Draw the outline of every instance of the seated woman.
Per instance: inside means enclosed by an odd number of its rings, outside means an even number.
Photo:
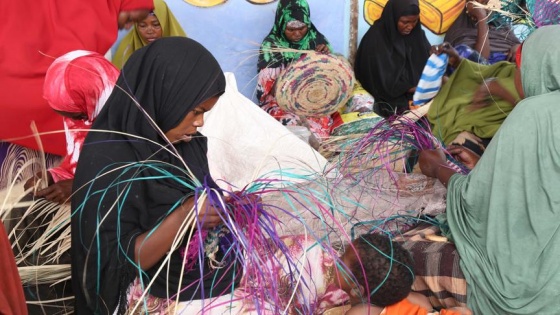
[[[72,280],[77,314],[121,314],[126,311],[127,290],[137,276],[141,274],[141,283],[146,286],[153,281],[149,294],[165,298],[178,294],[179,301],[197,300],[205,296],[219,296],[230,290],[238,278],[230,265],[215,269],[211,268],[208,261],[193,259],[192,266],[183,268],[185,243],[171,251],[168,260],[164,260],[185,220],[199,216],[198,228],[213,228],[222,221],[209,197],[197,204],[197,200],[207,189],[195,189],[202,183],[207,187],[217,187],[209,176],[206,154],[206,138],[196,131],[203,125],[203,114],[211,109],[225,89],[225,78],[219,65],[212,55],[198,43],[186,38],[172,37],[161,39],[135,52],[125,66],[116,84],[125,90],[115,89],[92,128],[103,132],[90,133],[85,142],[76,171],[72,201],[72,250]],[[220,250],[216,255],[224,257]]]
[[[515,87],[514,79],[516,71],[515,64],[507,62],[500,62],[493,65],[481,65],[459,56],[453,47],[446,42],[437,49],[438,53],[446,53],[450,56],[449,64],[456,69],[434,98],[427,115],[428,119],[432,125],[432,133],[446,145],[454,143],[467,146],[479,154],[483,152],[485,147],[517,103],[522,97]]]
[[[309,6],[305,0],[279,0],[273,27],[261,45],[258,64],[257,98],[261,107],[284,125],[301,125],[300,118],[293,114],[283,111],[279,106],[275,97],[275,81],[289,63],[298,59],[305,50],[313,50],[323,53],[330,53],[332,49],[327,40],[315,27],[311,21]],[[311,131],[320,138],[328,137],[330,132],[330,126],[332,122],[330,117],[307,118]]]
[[[59,203],[64,203],[68,201],[71,193],[75,170],[83,143],[89,129],[104,105],[112,91],[119,74],[118,70],[100,54],[93,52],[81,50],[77,50],[68,53],[56,59],[51,65],[47,71],[44,84],[43,95],[52,109],[63,116],[67,145],[67,153],[62,162],[59,166],[48,169],[46,182],[48,186],[35,192],[35,196]],[[35,177],[29,179],[24,186],[26,189],[32,187],[42,176],[40,171]]]
[[[555,193],[560,184],[560,130],[557,125],[560,115],[560,65],[557,61],[560,57],[560,26],[547,26],[538,29],[524,42],[521,57],[521,67],[516,76],[516,88],[526,96],[510,114],[480,159],[466,149],[454,149],[451,153],[473,169],[468,175],[456,174],[446,166],[445,158],[440,150],[421,151],[419,164],[424,175],[438,178],[447,188],[447,218],[450,232],[461,258],[461,266],[467,281],[467,304],[475,314],[556,314],[560,308],[560,265],[556,262],[560,256],[560,219],[560,194]]]
[[[154,0],[154,10],[144,19],[135,23],[133,28],[121,41],[112,60],[113,64],[120,70],[133,52],[162,37],[177,36],[187,37],[181,26],[169,9],[166,3],[162,0]]]
[[[356,78],[362,85],[375,99],[374,111],[384,117],[396,114],[401,114],[409,108],[414,92],[430,54],[430,45],[419,22],[419,7],[418,0],[389,0],[385,6],[380,19],[373,24],[361,40],[356,56],[354,67]]]
[[[500,61],[513,61],[516,49],[520,42],[514,33],[509,24],[503,22],[503,19],[492,19],[492,17],[499,14],[495,12],[491,14],[485,9],[478,4],[486,5],[489,0],[474,0],[468,2],[464,10],[446,33],[444,40],[456,48],[460,55],[465,58],[478,63],[487,64],[493,64]]]

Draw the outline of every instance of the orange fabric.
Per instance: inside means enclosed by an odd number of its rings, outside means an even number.
[[[31,135],[30,123],[34,120],[40,132],[61,131],[55,135],[43,136],[41,138],[45,151],[61,155],[66,153],[65,140],[62,121],[42,97],[43,82],[48,68],[54,59],[72,50],[83,49],[105,54],[116,40],[118,28],[117,20],[120,10],[153,9],[153,0],[97,0],[93,1],[75,0],[18,0],[16,1],[3,1],[0,10],[2,21],[0,32],[0,85],[1,92],[0,103],[0,140],[6,140],[35,149],[37,145],[33,138],[12,139]]]
[[[523,43],[519,45],[516,51],[515,61],[518,69],[522,68],[521,67],[521,59]]]
[[[380,315],[429,315],[427,314],[436,315],[436,314],[443,315],[461,315],[461,313],[453,310],[446,310],[444,309],[439,312],[433,313],[429,313],[429,311],[409,301],[407,298],[397,303],[386,307]]]
[[[0,314],[5,315],[27,315],[27,309],[22,285],[17,267],[14,258],[10,243],[7,236],[3,223],[0,220],[0,271],[2,275],[0,282]]]
[[[427,315],[429,311],[417,305],[412,303],[408,299],[404,299],[399,302],[395,304],[386,307],[383,313],[381,314],[386,315]]]

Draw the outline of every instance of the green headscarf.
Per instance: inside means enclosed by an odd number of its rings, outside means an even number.
[[[502,99],[494,99],[489,106],[473,111],[469,109],[474,93],[485,78],[494,78],[518,100],[520,95],[515,88],[514,79],[516,65],[508,62],[500,62],[493,65],[481,65],[464,59],[434,99],[427,116],[433,127],[432,133],[446,144],[450,144],[462,131],[468,131],[481,138],[492,138],[514,106]]]
[[[112,59],[113,64],[118,68],[121,69],[132,53],[137,50],[147,45],[149,43],[144,42],[137,29],[136,23],[133,28],[122,40],[119,45],[115,54]],[[187,36],[181,26],[163,0],[154,0],[154,14],[157,18],[162,28],[162,37],[178,36],[185,37]]]
[[[275,52],[276,49],[288,48],[300,50],[314,50],[318,45],[322,44],[329,45],[329,49],[332,50],[327,40],[315,27],[310,19],[310,13],[309,6],[306,0],[280,0],[277,7],[274,25],[271,31],[263,41],[260,50],[258,65],[259,70],[269,67],[278,67],[281,65],[285,65],[298,58],[302,54],[295,52]],[[295,20],[305,23],[308,27],[307,33],[299,42],[295,43],[290,41],[286,38],[284,33],[287,23]]]
[[[461,258],[461,266],[468,284],[467,304],[475,314],[558,314],[560,307],[560,131],[560,47],[560,26],[548,26],[536,30],[524,43],[521,66],[522,82],[526,98],[516,106],[492,140],[481,159],[469,175],[452,175],[448,186],[447,201],[448,223]]]

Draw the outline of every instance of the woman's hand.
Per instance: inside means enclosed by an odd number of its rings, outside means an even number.
[[[70,200],[72,193],[73,179],[69,179],[67,180],[61,180],[51,185],[44,189],[37,191],[35,194],[36,197],[42,197],[50,201],[61,204],[71,201]]]
[[[43,172],[37,172],[34,176],[28,179],[24,185],[24,189],[26,190],[34,187],[35,186],[42,180]],[[45,184],[48,186],[54,184],[54,181],[51,174],[48,172],[46,172],[47,175],[47,179]]]
[[[216,227],[222,223],[223,211],[224,211],[220,205],[210,200],[211,199],[207,196],[202,203],[198,205],[198,213],[197,220],[202,228],[206,229],[210,229]],[[186,202],[183,206],[188,211],[194,211],[191,206],[196,202],[192,196],[193,202]]]
[[[46,184],[48,185],[46,188],[38,190],[34,192],[34,196],[38,197],[42,197],[52,202],[61,204],[65,203],[69,201],[72,194],[73,179],[66,180],[62,180],[56,183],[55,184],[51,174],[47,171],[47,175]],[[24,189],[26,190],[35,186],[42,180],[42,172],[38,172],[24,184]]]
[[[218,205],[214,205],[207,196],[205,200],[200,202],[193,197],[188,198],[184,203],[166,217],[155,230],[149,230],[144,232],[137,237],[135,241],[135,262],[138,263],[143,270],[147,270],[151,268],[164,257],[171,247],[178,233],[183,227],[184,221],[192,219],[193,211],[197,210],[197,220],[201,227],[205,229],[210,229],[219,225],[223,221],[220,215],[222,208]],[[196,224],[195,226],[188,228],[197,228]]]
[[[456,50],[450,43],[446,42],[443,43],[439,45],[436,45],[432,46],[430,52],[433,54],[440,55],[443,53],[448,54],[449,58],[448,64],[455,68],[457,68],[459,65],[462,59]]]
[[[237,192],[233,192],[233,195],[226,198],[226,202],[228,203],[230,214],[237,223],[241,226],[249,224],[261,215],[262,205],[262,200],[260,196],[255,194],[250,194]]]
[[[483,20],[487,18],[488,14],[487,10],[478,4],[479,3],[484,4],[484,5],[488,3],[488,1],[469,1],[466,5],[466,9],[467,9],[466,13],[474,22],[478,22]]]
[[[469,149],[465,147],[458,145],[450,145],[447,149],[448,151],[456,160],[460,162],[468,168],[472,170],[478,162],[480,158],[480,156]]]
[[[474,93],[471,105],[469,108],[471,110],[475,110],[480,109],[489,105],[490,104],[490,100],[492,95],[490,91],[491,87],[489,86],[494,83],[491,81],[483,81],[479,86]]]
[[[519,98],[515,96],[511,93],[495,78],[488,78],[483,81],[473,96],[472,104],[470,106],[470,110],[475,110],[489,105],[491,100],[494,99],[504,100],[514,106],[519,102]]]
[[[437,170],[443,165],[447,165],[447,160],[444,153],[440,148],[435,150],[424,150],[420,152],[419,157],[419,165],[421,170],[424,175],[437,178]]]
[[[316,46],[315,51],[321,53],[323,53],[327,54],[331,52],[330,51],[328,45],[322,44],[320,44]]]
[[[24,185],[24,190],[27,190],[35,186],[37,182],[40,178],[39,178],[35,176],[30,178],[29,178]]]
[[[435,150],[424,150],[420,152],[419,159],[419,165],[421,170],[423,174],[427,176],[437,178],[446,188],[450,179],[456,172],[447,165],[447,160],[444,153],[440,148]]]

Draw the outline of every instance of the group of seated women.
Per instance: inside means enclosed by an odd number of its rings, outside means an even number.
[[[239,193],[221,191],[209,174],[206,138],[197,130],[204,125],[204,113],[211,110],[225,91],[225,76],[213,55],[197,42],[180,36],[153,41],[139,35],[144,48],[124,48],[136,50],[123,59],[121,74],[98,54],[84,51],[70,52],[52,65],[52,73],[66,89],[44,89],[52,107],[64,116],[67,129],[79,129],[69,140],[68,156],[62,166],[49,172],[49,182],[70,180],[71,193],[57,190],[37,191],[37,195],[62,203],[72,194],[72,281],[76,314],[132,314],[137,307],[149,312],[190,314],[202,310],[237,313],[322,313],[327,305],[351,304],[347,314],[428,314],[432,307],[425,299],[409,291],[414,274],[408,253],[386,236],[373,234],[356,237],[339,258],[317,244],[309,244],[296,236],[260,247],[264,254],[256,261],[278,273],[270,284],[280,299],[252,293],[263,285],[255,281],[258,275],[242,260],[251,255],[232,251],[241,231],[232,230],[231,209],[259,209],[258,199],[235,200]],[[559,164],[555,107],[560,101],[559,41],[560,27],[552,26],[536,30],[519,51],[517,64],[476,65],[459,57],[450,46],[441,46],[441,51],[450,54],[455,71],[438,95],[452,96],[454,80],[493,78],[473,85],[482,89],[498,81],[490,95],[498,95],[511,105],[491,109],[508,116],[503,126],[476,136],[491,140],[481,159],[464,146],[451,147],[449,152],[473,171],[468,175],[456,175],[448,168],[441,150],[420,152],[420,168],[425,175],[438,178],[447,188],[447,212],[450,230],[461,257],[461,265],[467,278],[469,307],[477,314],[544,314],[558,311],[558,244],[556,212],[560,201],[555,191]],[[386,115],[405,112],[431,48],[419,26],[419,5],[415,0],[389,0],[380,20],[371,27],[359,48],[355,73],[379,104],[376,109]],[[264,106],[274,107],[273,80],[288,63],[300,57],[298,50],[312,49],[329,54],[328,41],[310,24],[308,7],[300,0],[280,0],[275,26],[265,41],[259,63]],[[284,260],[275,256],[284,243],[289,253],[303,259],[297,274],[287,271]],[[76,105],[74,89],[92,91],[83,105]],[[453,128],[443,129],[452,143],[463,130]],[[459,308],[441,314],[470,314],[470,310]],[[158,29],[153,16],[149,16],[145,22],[148,28]],[[437,126],[441,108],[428,118]],[[478,96],[483,107],[489,94],[482,90]],[[389,52],[375,52],[383,42]],[[395,66],[391,72],[381,72],[384,66]],[[290,115],[277,109],[270,109],[278,115]],[[91,127],[96,132],[79,133]],[[67,80],[75,72],[76,81]],[[92,73],[96,79],[83,79]],[[94,73],[88,67],[102,70]]]
[[[219,205],[221,197],[197,200],[204,192],[215,186],[209,174],[205,153],[206,139],[195,130],[204,124],[203,114],[211,109],[225,89],[223,74],[209,52],[192,40],[175,38],[162,40],[140,50],[132,55],[117,83],[127,82],[128,92],[116,88],[92,128],[112,131],[95,133],[88,137],[76,173],[72,206],[77,215],[72,217],[72,251],[74,287],[80,312],[114,313],[115,308],[124,313],[126,304],[151,296],[155,304],[186,310],[205,305],[219,309],[220,305],[259,308],[242,290],[232,293],[231,288],[247,289],[247,284],[228,256],[227,247],[218,247],[219,256],[231,266],[213,269],[205,256],[186,269],[183,252],[186,240],[175,244],[175,236],[182,230],[182,222],[190,216],[199,220],[199,228],[211,230],[221,224],[224,208]],[[461,265],[467,278],[468,305],[477,314],[497,313],[522,314],[552,313],[560,307],[554,293],[558,292],[554,259],[557,255],[555,216],[559,202],[553,192],[555,178],[548,175],[558,164],[554,120],[560,89],[556,61],[559,51],[553,38],[560,33],[560,28],[555,26],[539,29],[525,42],[515,86],[527,97],[518,104],[494,138],[481,159],[462,146],[451,148],[450,152],[472,169],[470,175],[454,175],[440,151],[422,151],[419,165],[426,175],[435,177],[448,187],[447,212],[451,234],[461,256]],[[340,287],[356,307],[350,310],[357,313],[367,286],[374,285],[359,282],[360,276],[350,282],[343,274],[351,272],[341,266]],[[131,297],[129,287],[144,288],[149,282],[151,289]],[[351,269],[356,258],[343,254],[341,261]],[[152,72],[138,71],[147,62],[158,66]],[[544,45],[549,47],[541,58],[534,58]],[[398,302],[409,293],[401,293],[396,299],[387,304]],[[393,256],[400,264],[410,258]],[[369,300],[373,304],[384,307],[383,301]],[[176,303],[166,302],[171,292]],[[176,50],[188,51],[189,55],[175,54]],[[219,304],[207,298],[218,295]],[[230,232],[222,231],[220,238],[226,238]],[[400,277],[411,271],[404,268]],[[399,282],[391,285],[395,291]]]
[[[373,24],[361,40],[354,65],[356,77],[367,91],[371,93],[375,100],[375,110],[384,117],[401,114],[409,109],[420,78],[431,53],[449,55],[449,76],[442,77],[443,85],[433,100],[429,111],[428,118],[434,135],[446,145],[454,143],[468,146],[481,154],[506,117],[523,96],[514,87],[514,77],[516,72],[515,57],[520,47],[519,42],[507,24],[497,27],[493,24],[496,20],[491,18],[495,13],[490,14],[483,6],[489,1],[470,1],[446,34],[444,44],[431,47],[419,23],[419,8],[417,0],[389,0],[386,5],[380,19]]]
[[[61,164],[48,170],[44,181],[46,187],[35,192],[35,195],[57,203],[63,203],[69,200],[76,165],[88,130],[103,107],[114,86],[121,69],[132,53],[137,50],[162,37],[177,36],[187,36],[163,0],[154,0],[154,9],[145,17],[136,21],[127,35],[122,39],[112,60],[114,66],[100,54],[90,51],[78,50],[69,52],[56,59],[47,70],[43,91],[43,95],[51,108],[63,117],[67,144],[67,153]],[[27,180],[24,188],[29,188],[35,185],[42,176],[42,172],[38,172],[35,176]]]
[[[303,235],[270,240],[267,246],[254,247],[255,253],[236,253],[234,249],[240,237],[226,211],[234,211],[236,202],[224,192],[223,197],[210,175],[206,153],[207,139],[196,130],[204,125],[204,113],[211,110],[225,90],[225,78],[217,62],[205,48],[193,40],[174,37],[159,40],[133,53],[125,65],[110,96],[92,126],[95,131],[86,138],[75,174],[72,199],[72,279],[76,312],[82,314],[132,314],[137,308],[156,313],[174,312],[188,314],[202,310],[240,314],[275,314],[287,309],[292,313],[322,313],[326,308],[350,302],[350,314],[378,314],[392,308],[414,309],[420,314],[426,314],[432,309],[424,297],[409,293],[413,277],[409,254],[386,235],[362,235],[349,245],[339,259],[330,249]],[[189,236],[203,232],[206,238],[204,246],[193,257],[188,253],[196,244]],[[216,231],[216,251],[208,252],[208,237]],[[264,291],[261,273],[267,275],[264,279],[272,291]],[[446,314],[469,314],[467,310],[457,309]],[[255,200],[240,200],[246,206]],[[142,67],[147,64],[152,65],[149,71]],[[368,260],[376,265],[365,264]],[[256,254],[258,259],[250,260]]]
[[[354,70],[357,81],[375,100],[373,111],[384,117],[402,114],[409,109],[423,70],[431,53],[446,53],[451,55],[450,70],[458,70],[436,97],[429,118],[434,128],[434,134],[447,143],[472,144],[472,148],[483,148],[520,97],[513,88],[514,65],[503,61],[513,61],[519,42],[506,24],[498,28],[494,25],[495,19],[487,23],[491,15],[483,6],[488,1],[469,2],[447,34],[445,39],[447,44],[443,46],[431,46],[421,26],[418,0],[389,0],[385,6],[379,20],[375,21],[361,40],[355,59]],[[319,139],[327,138],[332,130],[333,117],[320,116],[303,118],[280,108],[274,95],[276,80],[285,68],[300,57],[307,50],[314,50],[324,53],[333,53],[326,38],[318,31],[310,20],[309,7],[305,1],[284,1],[279,2],[273,28],[262,44],[258,64],[258,78],[257,95],[260,106],[285,125],[302,124],[307,125]],[[474,66],[462,59],[470,60],[482,64],[493,63],[493,67]],[[490,100],[495,101],[494,105],[481,109]],[[456,89],[457,84],[462,86],[461,90]]]

